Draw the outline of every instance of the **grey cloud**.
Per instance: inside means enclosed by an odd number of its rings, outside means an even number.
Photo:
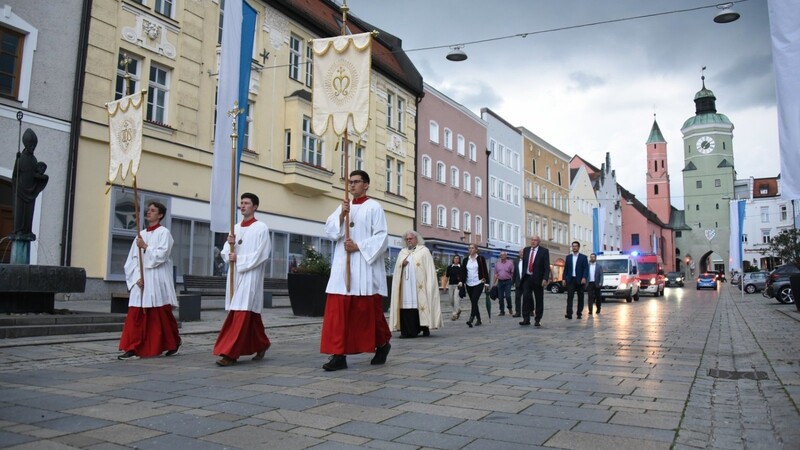
[[[586,91],[594,87],[602,86],[606,84],[606,80],[599,76],[580,71],[578,72],[573,72],[568,75],[571,82],[569,86],[569,90]]]

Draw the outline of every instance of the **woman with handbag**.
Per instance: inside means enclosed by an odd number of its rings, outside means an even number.
[[[486,262],[484,257],[478,254],[477,244],[469,244],[468,251],[468,256],[461,262],[461,276],[463,281],[459,282],[459,287],[464,285],[471,302],[471,314],[469,319],[466,323],[471,329],[473,325],[473,319],[477,320],[475,325],[479,327],[482,323],[478,306],[478,301],[485,288],[485,284],[488,278],[488,271]]]
[[[461,313],[460,302],[460,296],[458,292],[458,286],[461,280],[461,257],[457,255],[452,258],[451,266],[450,264],[446,270],[446,276],[448,280],[448,287],[452,308],[452,313],[451,320],[454,321],[459,319]]]

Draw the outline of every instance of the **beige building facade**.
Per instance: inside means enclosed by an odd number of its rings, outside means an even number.
[[[140,2],[132,0],[95,0],[93,4],[78,158],[71,265],[87,268],[87,296],[98,296],[110,290],[122,290],[122,266],[135,232],[133,190],[119,182],[108,184],[108,120],[104,104],[119,97],[124,89],[124,68],[118,64],[127,55],[132,90],[148,90],[142,158],[137,179],[140,209],[151,200],[159,200],[169,208],[165,223],[175,238],[173,257],[179,282],[184,273],[202,275],[223,274],[227,267],[216,255],[226,236],[210,232],[210,186],[215,120],[230,120],[215,110],[222,13],[217,0],[174,2]],[[321,0],[299,4],[287,0],[247,1],[257,12],[248,102],[244,149],[240,167],[239,192],[254,192],[261,198],[258,217],[272,230],[273,250],[266,276],[281,278],[302,259],[303,248],[310,245],[330,255],[331,243],[323,235],[324,221],[342,200],[344,183],[342,141],[331,130],[319,137],[311,130],[312,60],[309,39],[339,35],[341,14],[333,2]],[[374,40],[369,127],[361,136],[350,136],[350,169],[360,168],[371,174],[370,196],[380,201],[387,213],[391,246],[396,253],[402,245],[401,234],[414,226],[416,107],[422,91],[422,79],[400,48],[399,40],[383,32]],[[352,18],[347,27],[353,34],[372,30],[372,26]]]

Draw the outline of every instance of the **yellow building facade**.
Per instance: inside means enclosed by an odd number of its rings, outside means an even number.
[[[97,0],[93,2],[83,106],[70,244],[71,265],[87,268],[87,297],[122,288],[107,283],[123,280],[122,267],[135,233],[133,190],[130,175],[126,182],[107,183],[109,130],[105,103],[120,97],[125,89],[125,67],[130,77],[131,89],[148,91],[142,155],[137,180],[141,210],[151,200],[159,200],[169,208],[166,223],[176,240],[172,255],[179,281],[183,273],[203,275],[223,274],[227,267],[217,256],[226,236],[211,232],[209,203],[215,120],[231,120],[215,113],[222,12],[218,0],[169,2],[124,0]],[[272,231],[273,251],[266,276],[281,278],[301,260],[304,246],[311,246],[330,254],[332,244],[322,234],[325,220],[343,198],[343,142],[330,130],[320,137],[311,132],[312,60],[309,39],[337,35],[340,27],[338,6],[327,0],[300,4],[286,0],[247,1],[257,12],[249,92],[249,106],[245,129],[245,146],[240,167],[239,192],[254,192],[261,198],[257,219],[265,221]],[[416,106],[422,93],[422,80],[393,37],[385,34],[374,41],[369,130],[359,136],[350,136],[350,169],[360,168],[371,174],[370,196],[380,201],[386,211],[393,251],[402,247],[401,234],[414,226],[414,177],[416,138]],[[354,17],[347,21],[353,35],[373,28]],[[132,61],[119,66],[125,55]]]
[[[560,280],[565,257],[569,250],[570,235],[569,228],[570,220],[569,205],[570,185],[568,156],[527,129],[520,127],[523,141],[523,147],[525,199],[525,229],[528,238],[535,235],[540,237],[542,245],[550,250],[553,280]]]

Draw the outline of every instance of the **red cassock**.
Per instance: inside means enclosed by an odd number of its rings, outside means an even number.
[[[179,336],[177,322],[172,312],[172,304],[158,307],[144,308],[129,306],[120,342],[119,350],[126,352],[133,351],[138,357],[148,357],[157,356],[166,351],[177,349],[181,341]]]
[[[268,349],[271,344],[266,334],[261,315],[251,311],[231,310],[228,314],[215,344],[213,354],[226,357],[233,360],[237,360],[242,355],[254,354]]]
[[[321,353],[326,354],[342,355],[374,352],[377,348],[390,341],[391,333],[385,319],[382,304],[382,296],[378,294],[367,296],[353,296],[328,293],[321,335]]]

